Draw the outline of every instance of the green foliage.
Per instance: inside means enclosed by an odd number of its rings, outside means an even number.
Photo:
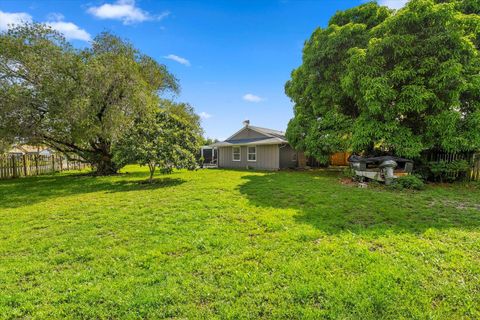
[[[478,296],[480,270],[479,265],[480,189],[454,184],[447,187],[432,186],[421,192],[382,192],[372,188],[363,189],[338,183],[338,175],[325,172],[266,172],[229,170],[174,171],[172,175],[159,178],[153,184],[145,183],[149,170],[128,165],[119,176],[95,177],[63,174],[0,182],[0,252],[0,319],[363,319],[480,319]]]
[[[213,144],[219,141],[218,139],[211,138],[207,137],[207,138],[202,137],[202,140],[201,145],[206,146]]]
[[[373,2],[369,2],[354,8],[348,9],[344,11],[339,11],[330,19],[329,24],[330,25],[344,26],[350,23],[357,24],[361,24],[365,25],[369,29],[374,27],[383,22],[387,18],[391,15],[392,12],[393,11],[384,6],[379,6]]]
[[[190,104],[186,103],[177,103],[163,98],[160,102],[160,107],[168,113],[174,115],[179,118],[188,123],[193,133],[201,138],[203,134],[203,132],[200,121],[200,117],[195,113],[194,109]]]
[[[356,177],[355,171],[351,168],[350,167],[343,169],[342,174],[343,177],[353,179]]]
[[[0,115],[0,135],[27,142],[41,143],[68,154],[74,153],[94,165],[100,175],[116,172],[120,166],[112,161],[112,146],[134,123],[135,117],[152,117],[160,104],[159,95],[166,91],[178,91],[178,83],[165,67],[137,50],[129,43],[109,33],[102,33],[93,40],[90,47],[76,50],[57,32],[46,26],[38,24],[25,24],[0,33]]]
[[[478,48],[480,43],[480,17],[478,13],[478,1],[450,1],[412,0],[402,9],[394,12],[371,2],[334,15],[326,28],[318,28],[304,45],[302,65],[292,72],[291,79],[286,85],[286,93],[294,101],[294,117],[288,125],[287,136],[293,147],[326,162],[330,153],[348,150],[356,152],[385,152],[407,157],[418,157],[423,150],[434,149],[450,152],[471,151],[480,148],[480,57]]]
[[[449,162],[445,161],[440,161],[436,162],[436,161],[429,162],[428,167],[434,180],[441,182],[451,182],[465,177],[470,167],[469,163],[465,160],[457,160]]]
[[[150,172],[150,181],[152,181],[156,168],[160,168],[160,172],[163,174],[171,173],[173,169],[177,169],[186,168],[191,170],[196,168],[196,161],[195,156],[198,151],[200,135],[198,133],[198,126],[190,121],[189,118],[181,118],[170,109],[161,109],[154,118],[138,118],[134,126],[122,138],[114,147],[115,152],[114,157],[115,162],[124,165],[128,163],[137,163],[141,165],[148,165]]]
[[[2,139],[0,139],[0,155],[5,153],[8,152],[11,147],[11,143],[10,143],[7,141],[2,141]]]
[[[422,179],[419,177],[415,175],[408,175],[406,176],[402,176],[395,179],[393,183],[390,187],[394,189],[401,190],[405,189],[416,190],[423,190],[425,189],[425,185]]]

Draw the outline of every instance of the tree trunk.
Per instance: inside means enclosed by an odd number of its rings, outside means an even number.
[[[100,141],[96,146],[92,159],[92,164],[95,168],[95,174],[101,176],[112,175],[118,172],[119,168],[113,161],[113,156],[112,156],[109,143],[104,141]]]
[[[113,161],[112,156],[109,151],[107,147],[103,147],[105,148],[95,150],[97,151],[92,155],[91,165],[95,168],[95,174],[101,176],[111,175],[117,173],[119,168]]]
[[[150,173],[149,182],[152,183],[153,181],[153,177],[155,172],[156,166],[155,164],[149,163],[149,167]]]
[[[95,168],[95,174],[98,175],[103,176],[116,174],[118,172],[118,168],[114,162],[112,160],[111,156],[107,157],[104,156],[97,162],[93,164]]]

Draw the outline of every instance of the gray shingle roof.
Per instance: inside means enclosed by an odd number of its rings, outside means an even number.
[[[247,143],[256,142],[264,140],[270,139],[270,137],[265,137],[261,138],[256,138],[242,139],[228,140],[224,141],[233,144],[242,144]]]
[[[248,145],[271,144],[281,144],[288,143],[285,136],[284,132],[277,130],[253,126],[249,125],[248,128],[252,130],[256,131],[266,136],[267,137],[257,138],[243,139],[227,140],[210,145],[216,147],[238,145]],[[235,134],[236,136],[241,130]]]
[[[285,136],[285,132],[282,131],[265,128],[253,126],[249,126],[250,129],[255,130],[264,134],[274,136],[279,138],[286,139]]]
[[[221,147],[237,145],[261,145],[276,144],[280,144],[287,143],[286,140],[280,138],[274,137],[269,138],[247,139],[233,140],[229,140],[213,144],[210,146],[217,147]]]

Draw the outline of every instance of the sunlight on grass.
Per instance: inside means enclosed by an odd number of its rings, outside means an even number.
[[[129,165],[121,175],[109,177],[59,175],[0,181],[0,318],[138,318],[142,317],[221,318],[478,318],[480,286],[480,189],[472,186],[429,187],[423,192],[395,192],[341,185],[336,175],[314,172],[286,172],[270,173],[250,171],[202,170],[195,172],[182,171],[166,176],[158,176],[154,184],[143,183],[147,177],[146,169]]]

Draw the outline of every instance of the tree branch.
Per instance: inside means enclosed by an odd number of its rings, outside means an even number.
[[[46,143],[52,142],[55,144],[51,146],[59,149],[64,147],[59,146],[63,146],[71,149],[67,152],[81,152],[90,153],[93,151],[87,149],[81,148],[72,143],[64,142],[48,136],[43,134],[41,137],[44,141]],[[61,151],[64,152],[66,151]]]

